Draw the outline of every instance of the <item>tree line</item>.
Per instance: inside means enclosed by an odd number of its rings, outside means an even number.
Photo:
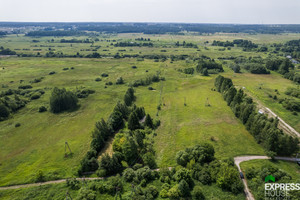
[[[230,47],[234,47],[235,44],[238,47],[242,47],[246,49],[250,49],[257,48],[258,46],[258,45],[249,40],[237,39],[235,40],[231,41],[233,42],[228,41],[222,42],[224,41],[218,41],[214,40],[212,44],[212,46],[217,46]]]
[[[145,113],[144,107],[138,107],[133,103],[135,100],[134,89],[129,87],[124,96],[123,102],[118,101],[107,121],[102,119],[98,122],[96,122],[95,127],[92,133],[92,140],[90,145],[90,149],[82,160],[78,173],[80,175],[84,174],[85,172],[96,171],[99,176],[103,176],[112,175],[121,172],[124,168],[122,161],[126,162],[131,166],[137,163],[140,163],[152,167],[156,166],[153,153],[152,142],[145,143],[146,137],[149,133],[159,125],[159,121],[154,123],[150,115]],[[106,154],[102,156],[100,163],[97,160],[99,152],[103,149],[107,140],[115,135],[117,133],[113,145],[114,152],[112,156]],[[125,126],[127,121],[128,132],[121,131]],[[145,150],[146,146],[148,150]],[[140,121],[144,120],[144,122]]]
[[[151,42],[145,42],[141,43],[133,42],[118,42],[113,45],[116,47],[153,47],[153,43]]]
[[[72,39],[67,40],[69,39],[62,39],[61,38],[60,43],[91,43],[95,42],[91,40],[87,38],[87,39],[84,40]]]
[[[16,55],[16,52],[9,49],[10,48],[4,48],[2,45],[0,48],[0,55]]]
[[[26,34],[25,35],[25,36],[34,37],[38,37],[55,36],[59,37],[64,36],[78,36],[87,35],[87,33],[82,31],[66,30],[40,30],[38,31],[31,31]]]
[[[222,94],[224,99],[231,108],[237,118],[239,118],[249,132],[253,135],[257,142],[263,146],[268,153],[274,153],[278,155],[282,155],[289,156],[297,152],[299,143],[298,138],[294,138],[283,133],[283,131],[278,128],[278,124],[279,120],[276,118],[269,118],[265,115],[258,113],[257,109],[251,97],[247,96],[242,89],[237,90],[233,84],[232,80],[228,78],[222,76],[218,76],[215,81],[216,90]]]

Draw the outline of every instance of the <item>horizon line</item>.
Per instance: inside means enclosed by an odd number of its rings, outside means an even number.
[[[142,22],[138,22],[130,21],[132,22],[113,21],[71,21],[58,21],[60,22],[54,21],[0,21],[0,23],[120,23],[127,24],[125,23],[131,24],[129,23],[141,24],[146,23],[151,24],[199,24],[226,25],[300,25],[300,23],[297,24],[293,23],[290,24],[286,23],[238,23],[228,22],[224,23],[212,22],[152,22],[148,21]]]

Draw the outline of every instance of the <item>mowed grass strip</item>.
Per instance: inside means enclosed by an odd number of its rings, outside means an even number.
[[[155,140],[155,146],[157,154],[157,159],[160,166],[174,166],[176,163],[175,158],[176,152],[190,146],[203,142],[211,142],[215,148],[216,152],[216,157],[219,159],[237,156],[237,155],[258,154],[264,154],[262,147],[258,145],[250,133],[248,133],[240,121],[238,121],[220,94],[212,90],[215,76],[205,77],[197,75],[191,76],[182,76],[182,78],[176,78],[178,72],[168,71],[166,77],[167,81],[164,83],[163,102],[162,110],[160,113],[161,125],[157,131],[158,135]],[[184,98],[186,98],[186,107],[184,104]],[[208,102],[211,106],[205,106]]]

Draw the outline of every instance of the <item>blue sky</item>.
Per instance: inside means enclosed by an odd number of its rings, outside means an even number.
[[[0,0],[0,21],[57,22],[173,22],[196,23],[228,23],[251,24],[300,24],[300,0]]]

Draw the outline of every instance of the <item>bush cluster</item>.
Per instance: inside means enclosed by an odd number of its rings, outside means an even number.
[[[50,111],[54,113],[58,113],[63,111],[70,110],[74,109],[78,107],[78,100],[77,95],[70,91],[68,91],[64,88],[60,89],[56,87],[55,87],[52,92],[50,99]]]

